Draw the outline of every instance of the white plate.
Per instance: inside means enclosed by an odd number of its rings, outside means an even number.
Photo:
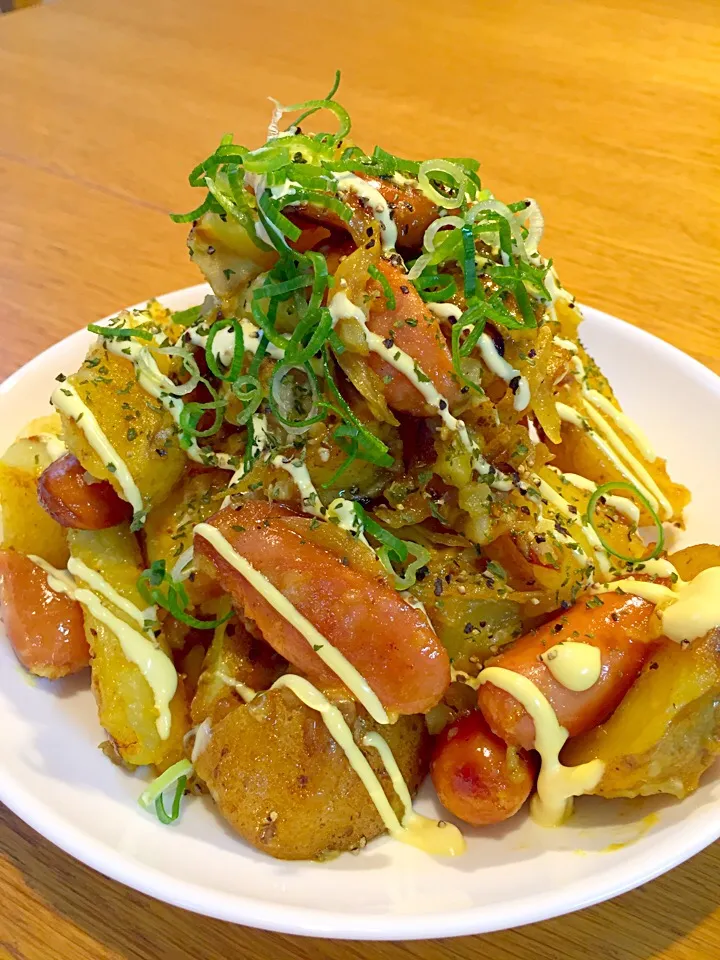
[[[720,772],[717,767],[706,776],[700,789],[684,802],[580,800],[572,823],[556,830],[543,830],[522,816],[494,829],[468,831],[468,853],[457,860],[434,859],[387,839],[374,842],[358,856],[344,855],[328,864],[277,862],[256,852],[232,835],[205,800],[188,797],[179,823],[167,828],[137,807],[142,781],[110,764],[96,747],[103,738],[86,675],[55,683],[31,682],[18,666],[8,644],[0,643],[0,798],[25,821],[58,846],[108,876],[155,897],[207,915],[277,931],[341,938],[405,939],[478,933],[516,926],[581,908],[617,895],[647,881],[687,859],[720,836]],[[720,379],[695,361],[648,334],[590,308],[581,336],[608,376],[629,413],[643,425],[669,463],[673,475],[694,491],[683,542],[720,541],[720,516],[716,507],[720,447],[707,441],[720,421]],[[81,331],[43,353],[0,386],[0,448],[4,449],[30,418],[44,414],[56,373],[76,370],[92,337]],[[202,285],[162,298],[171,308],[180,309],[200,302],[207,291]],[[419,807],[426,812],[437,809],[427,786]]]

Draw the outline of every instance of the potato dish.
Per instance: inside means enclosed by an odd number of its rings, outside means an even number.
[[[571,816],[574,797],[687,796],[720,750],[720,548],[705,544],[668,555],[665,530],[682,524],[690,492],[675,482],[639,426],[628,418],[578,335],[582,312],[539,249],[544,220],[534,199],[504,204],[480,180],[478,162],[465,158],[406,160],[376,146],[369,154],[352,140],[349,115],[335,98],[337,83],[326,98],[274,109],[266,143],[251,150],[228,136],[189,174],[202,202],[173,220],[189,226],[188,251],[213,291],[200,305],[175,313],[155,301],[89,328],[96,337],[79,369],[59,371],[51,393],[55,414],[31,423],[0,459],[0,599],[7,638],[26,670],[51,681],[88,668],[108,761],[149,771],[141,806],[165,824],[178,820],[185,795],[207,793],[239,838],[275,858],[324,860],[385,834],[439,856],[463,853],[462,822],[479,828],[511,818],[527,804],[536,822],[555,827]],[[448,818],[435,821],[414,811],[413,797],[429,775]]]

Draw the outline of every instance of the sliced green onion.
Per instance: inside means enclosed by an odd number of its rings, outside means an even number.
[[[393,557],[398,563],[404,563],[408,556],[408,543],[388,531],[368,515],[360,503],[355,502],[353,506],[360,525],[364,531],[380,542],[387,550],[389,555]]]
[[[156,560],[141,574],[137,581],[137,590],[144,601],[150,605],[160,606],[167,611],[178,620],[191,627],[199,629],[214,629],[229,620],[232,615],[232,610],[224,618],[213,620],[201,620],[185,612],[190,605],[190,600],[182,582],[174,580],[172,576],[166,572],[165,560]]]
[[[480,395],[484,395],[484,390],[465,375],[462,368],[462,361],[463,357],[460,342],[460,337],[464,326],[459,321],[452,327],[451,338],[451,352],[454,369],[456,374],[462,383]],[[484,324],[484,319],[479,325],[481,331]]]
[[[272,141],[246,155],[243,159],[243,166],[249,172],[263,175],[289,165],[291,161],[291,151],[284,138],[283,141]]]
[[[176,311],[171,316],[172,322],[187,328],[194,325],[200,318],[202,307],[198,305],[182,311]]]
[[[405,574],[401,577],[397,574],[390,559],[390,552],[388,547],[382,546],[377,552],[378,557],[387,571],[394,579],[394,585],[397,590],[405,590],[415,585],[417,572],[422,567],[427,565],[430,559],[430,552],[424,547],[411,541],[404,541],[407,551],[414,556],[415,560],[406,567]]]
[[[292,113],[303,111],[300,116],[291,126],[296,126],[308,117],[321,110],[326,109],[334,114],[338,120],[339,126],[337,133],[332,137],[336,141],[344,139],[351,130],[351,122],[348,112],[338,103],[328,98],[323,100],[310,100],[282,108],[282,114]]]
[[[396,298],[387,278],[373,263],[368,268],[368,272],[381,286],[385,297],[387,310],[392,311],[396,310]]]
[[[204,201],[199,206],[185,214],[180,214],[170,213],[169,216],[172,221],[176,223],[184,223],[194,221],[200,218],[206,212],[212,209],[216,206],[216,202],[212,194],[209,192]]]
[[[208,367],[215,377],[226,382],[232,382],[236,380],[241,370],[244,357],[244,341],[242,327],[235,318],[226,318],[214,322],[209,330],[205,350],[206,362]],[[216,338],[220,331],[232,326],[234,334],[234,343],[232,360],[226,371],[222,370],[219,363],[212,350]]]
[[[253,292],[253,298],[258,299],[271,298],[276,297],[284,299],[291,293],[297,290],[309,287],[312,283],[312,278],[306,275],[300,275],[287,280],[275,283],[271,283],[265,282],[262,287],[255,288]]]
[[[334,440],[341,450],[347,454],[347,457],[329,479],[322,484],[322,490],[328,489],[334,485],[340,477],[358,457],[358,452],[359,446],[357,428],[351,424],[340,423],[334,430],[332,435]],[[346,446],[345,440],[349,441]]]
[[[274,372],[268,397],[268,401],[275,418],[287,428],[295,432],[304,432],[309,426],[322,421],[326,418],[325,410],[319,410],[317,378],[309,363],[300,364],[294,363],[288,363],[278,364]],[[280,396],[285,380],[293,370],[298,370],[305,374],[309,385],[310,409],[307,413],[303,413],[297,399],[293,403],[293,407],[298,414],[297,418],[288,417],[289,410],[286,403],[282,411],[279,404],[283,402]]]
[[[413,179],[418,179],[421,163],[417,161],[406,160],[389,153],[377,145],[373,151],[372,158],[375,162],[380,161],[384,162],[389,169],[390,174],[396,172]]]
[[[220,430],[223,420],[223,410],[226,405],[225,401],[217,399],[207,403],[191,402],[184,404],[179,416],[180,438],[188,447],[194,439],[212,436]],[[203,430],[199,430],[197,425],[207,411],[214,411],[215,418],[211,426]]]
[[[148,341],[152,341],[154,335],[148,331],[141,328],[125,328],[109,327],[96,324],[88,324],[87,330],[107,339],[129,339],[136,338]]]
[[[294,224],[281,213],[281,206],[276,203],[272,200],[268,190],[258,198],[258,204],[266,218],[278,233],[294,242],[298,240],[302,233],[301,229]]]
[[[340,408],[343,419],[357,428],[359,441],[366,449],[359,455],[365,460],[379,466],[390,467],[395,462],[386,445],[367,429],[363,423],[357,418],[343,397],[334,379],[330,366],[329,350],[326,344],[323,348],[323,366],[327,385]]]
[[[345,222],[349,222],[352,217],[352,210],[348,205],[335,197],[316,190],[307,190],[303,189],[295,192],[284,199],[287,205],[295,205],[305,203],[322,207],[336,214],[339,218]]]
[[[303,349],[296,351],[289,348],[286,352],[286,359],[296,364],[306,364],[310,359],[316,355],[326,341],[332,328],[333,321],[331,313],[327,308],[323,307],[320,311],[320,319],[309,341]]]
[[[251,310],[254,320],[262,330],[267,340],[275,346],[283,350],[286,348],[288,340],[276,330],[271,315],[273,312],[273,301],[271,301],[268,313],[264,312],[258,298],[251,301]],[[262,291],[262,287],[258,289]]]
[[[188,778],[193,773],[193,765],[188,759],[182,759],[173,765],[152,781],[139,797],[138,802],[145,810],[150,811],[154,805],[159,819],[164,823],[169,823],[177,820],[181,801]],[[163,793],[176,783],[176,787],[170,816],[166,812],[163,801]]]
[[[645,496],[632,484],[625,481],[611,481],[597,487],[589,500],[584,519],[593,529],[605,550],[610,554],[626,562],[633,564],[638,564],[657,558],[663,551],[665,539],[663,526],[657,514]],[[622,554],[609,544],[603,535],[595,518],[596,506],[600,499],[608,494],[612,490],[623,490],[636,497],[649,513],[658,532],[658,540],[652,552],[647,556],[641,559]]]
[[[263,390],[259,380],[255,376],[245,375],[234,380],[231,385],[232,394],[244,405],[243,413],[233,421],[237,426],[247,425],[257,410],[263,398]]]
[[[420,185],[424,192],[439,206],[445,208],[456,208],[464,201],[467,184],[467,175],[460,165],[444,160],[427,160],[420,164],[418,175]],[[449,196],[438,191],[431,182],[431,177],[437,181],[448,182],[455,187],[455,192]]]
[[[421,297],[425,302],[434,303],[442,303],[452,298],[457,292],[457,284],[452,276],[431,271],[427,271],[415,280],[415,285]]]
[[[464,289],[466,301],[474,295],[477,288],[477,268],[475,258],[475,241],[472,227],[467,224],[461,228],[461,232],[463,247],[463,258],[462,265],[464,280]]]

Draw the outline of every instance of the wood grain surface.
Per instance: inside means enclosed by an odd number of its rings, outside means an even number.
[[[718,153],[720,125],[720,6],[716,0],[523,0],[434,2],[286,0],[64,0],[0,17],[0,377],[75,329],[120,307],[199,280],[184,250],[184,230],[168,221],[167,212],[196,204],[185,175],[228,129],[251,146],[263,140],[272,94],[286,103],[325,93],[336,67],[343,68],[342,102],[352,111],[356,139],[410,156],[473,155],[483,159],[482,178],[505,200],[535,195],[547,218],[544,252],[552,255],[566,286],[584,300],[651,330],[720,372],[720,258]],[[125,889],[66,857],[6,811],[0,814],[0,959],[5,960],[68,960],[272,958],[283,960],[362,958],[366,960],[504,958],[665,958],[679,960],[720,956],[720,848],[715,846],[647,887],[580,914],[497,935],[415,944],[347,944],[266,934],[187,914]]]

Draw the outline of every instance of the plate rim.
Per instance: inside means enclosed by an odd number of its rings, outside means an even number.
[[[192,882],[172,877],[93,837],[54,812],[53,808],[14,780],[0,777],[0,799],[15,815],[64,852],[107,877],[158,900],[209,917],[279,933],[353,940],[415,940],[493,932],[520,926],[574,912],[626,893],[688,860],[720,837],[720,821],[706,816],[695,827],[689,841],[679,848],[667,838],[661,843],[659,856],[648,865],[641,859],[635,868],[627,864],[619,881],[612,871],[603,870],[591,881],[587,881],[569,903],[566,888],[539,892],[534,898],[494,905],[492,916],[480,920],[477,907],[419,917],[412,914],[359,914],[297,906],[213,890]],[[691,376],[720,397],[720,377],[702,363],[656,335],[594,307],[580,305],[582,310],[604,323],[636,338],[640,344],[650,342]],[[43,365],[59,346],[88,334],[83,328],[53,343],[0,383],[0,398]],[[211,289],[203,282],[152,298],[162,302],[197,297],[199,303]],[[142,308],[147,299],[127,309]],[[118,315],[116,311],[104,319]]]

